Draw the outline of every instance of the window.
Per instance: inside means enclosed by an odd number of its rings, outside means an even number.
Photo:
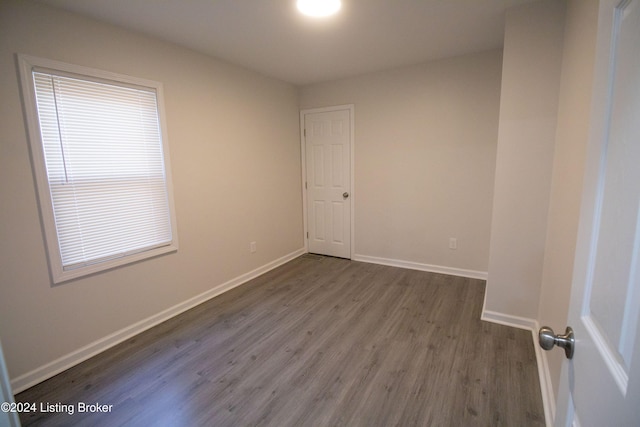
[[[19,59],[23,92],[34,168],[52,278],[56,283],[178,249],[172,195],[167,141],[162,118],[162,86],[158,83],[28,56],[20,54]]]

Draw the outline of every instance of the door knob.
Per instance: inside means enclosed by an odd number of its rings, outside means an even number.
[[[349,193],[348,192],[344,192],[342,196],[344,197],[342,198],[346,198],[345,199],[349,197]]]
[[[574,353],[575,341],[574,333],[572,327],[567,327],[564,335],[556,335],[550,327],[546,326],[539,329],[539,345],[545,350],[550,350],[555,346],[561,347],[565,350],[565,354],[568,359],[572,359]]]

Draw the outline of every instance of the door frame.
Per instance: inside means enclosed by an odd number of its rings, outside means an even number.
[[[304,109],[300,110],[300,133],[301,155],[301,185],[303,208],[303,231],[304,249],[307,254],[309,252],[308,237],[308,220],[307,197],[307,192],[305,187],[307,170],[306,160],[305,117],[308,114],[329,112],[345,110],[349,111],[350,129],[349,139],[350,147],[350,171],[349,175],[350,185],[350,195],[349,199],[350,207],[350,251],[349,258],[353,259],[355,251],[355,202],[355,185],[354,173],[355,155],[354,104],[339,105],[317,108]]]
[[[11,387],[9,375],[6,366],[1,343],[0,341],[0,403],[9,404],[15,403],[14,395]],[[21,425],[19,419],[18,412],[16,411],[3,410],[0,414],[0,425],[6,425],[9,427],[18,427]]]

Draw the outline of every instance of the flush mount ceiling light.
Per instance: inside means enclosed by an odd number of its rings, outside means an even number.
[[[341,6],[341,0],[297,0],[297,7],[300,12],[305,15],[313,17],[324,17],[332,15],[336,13],[340,10]]]

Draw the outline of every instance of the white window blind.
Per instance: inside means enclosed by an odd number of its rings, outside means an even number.
[[[32,74],[42,146],[60,256],[63,271],[73,270],[169,245],[173,239],[172,223],[163,152],[162,134],[155,89],[102,81],[32,68]]]

